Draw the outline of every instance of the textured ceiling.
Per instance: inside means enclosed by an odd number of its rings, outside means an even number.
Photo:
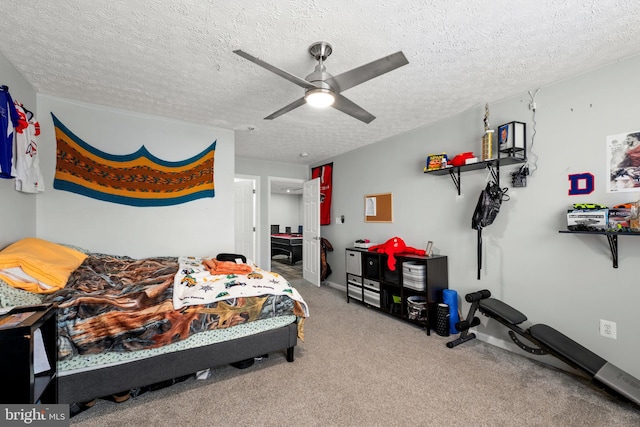
[[[640,53],[640,2],[633,0],[384,0],[318,0],[314,1],[270,0],[216,1],[194,0],[59,0],[53,1],[3,0],[0,15],[0,51],[11,61],[39,93],[236,130],[236,156],[308,165],[472,108],[532,90],[579,73]],[[316,63],[307,50],[316,40],[331,43],[333,52],[324,65],[333,76],[402,49],[410,64],[346,91],[344,95],[377,117],[368,125],[331,108],[321,111],[305,105],[270,122],[263,118],[304,95],[302,88],[232,53],[239,48],[301,78],[312,72]]]

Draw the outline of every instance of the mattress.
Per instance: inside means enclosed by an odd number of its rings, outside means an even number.
[[[297,316],[293,315],[280,316],[237,325],[230,328],[205,331],[195,334],[186,339],[158,348],[126,352],[108,352],[90,355],[82,355],[58,362],[58,377],[99,368],[111,366],[152,357],[162,354],[176,352],[205,345],[228,341],[266,331],[283,327],[296,321]]]

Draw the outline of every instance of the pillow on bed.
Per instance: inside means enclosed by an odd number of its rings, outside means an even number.
[[[70,274],[83,262],[87,255],[73,249],[37,238],[27,238],[16,242],[0,251],[0,278],[13,287],[35,293],[51,293],[65,286]]]
[[[41,304],[44,297],[42,294],[36,294],[9,286],[4,280],[0,280],[0,307],[10,307],[19,306],[36,305]]]
[[[236,262],[239,260],[246,264],[247,260],[245,256],[240,254],[223,253],[219,253],[216,257],[216,260],[221,261],[229,261]]]

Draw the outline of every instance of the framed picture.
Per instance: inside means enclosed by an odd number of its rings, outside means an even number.
[[[606,138],[607,154],[607,165],[608,177],[607,192],[625,192],[640,191],[640,130],[607,136]]]
[[[502,125],[498,127],[498,137],[499,149],[503,152],[509,153],[509,155],[514,155],[516,151],[520,151],[525,149],[526,127],[526,123],[513,121]]]
[[[432,255],[433,243],[432,241],[428,241],[428,242],[426,246],[426,256],[430,256]]]

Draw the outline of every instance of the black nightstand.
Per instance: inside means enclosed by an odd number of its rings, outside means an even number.
[[[31,306],[17,307],[0,317],[0,381],[3,385],[0,389],[0,403],[7,404],[16,404],[57,403],[57,333],[56,308],[52,305]]]

